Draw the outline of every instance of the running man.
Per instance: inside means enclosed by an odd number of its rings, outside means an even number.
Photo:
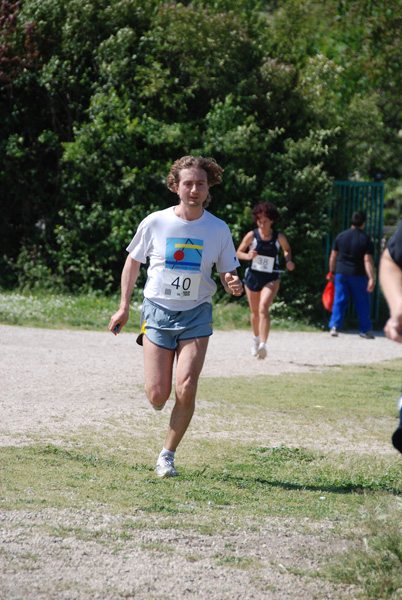
[[[211,158],[185,156],[173,163],[167,178],[167,188],[178,195],[179,204],[150,214],[141,222],[133,239],[127,248],[128,254],[122,273],[120,309],[110,318],[109,330],[116,335],[122,330],[129,318],[129,303],[141,265],[149,261],[141,320],[141,332],[136,341],[144,347],[145,391],[154,410],[162,410],[171,393],[173,365],[176,356],[175,401],[164,445],[157,461],[155,472],[161,477],[172,477],[178,474],[174,466],[175,452],[187,429],[194,413],[197,384],[203,366],[209,338],[212,333],[212,298],[217,288],[211,276],[212,267],[215,263],[224,289],[229,293],[239,297],[244,291],[236,269],[239,265],[229,227],[224,222],[205,210],[210,201],[209,187],[221,183],[223,169]]]
[[[381,257],[379,273],[380,283],[390,311],[390,316],[385,325],[384,330],[387,337],[395,342],[402,343],[402,224],[400,224],[397,230],[391,237]],[[393,446],[402,454],[402,394],[398,400],[399,424],[392,437]]]
[[[278,265],[278,259],[279,247],[283,250],[286,266],[289,271],[293,271],[295,267],[292,258],[290,246],[284,234],[278,233],[274,227],[279,218],[279,213],[276,207],[268,202],[261,202],[252,209],[252,220],[257,224],[257,228],[247,233],[241,242],[237,250],[237,255],[240,260],[246,260],[250,262],[245,274],[244,284],[251,313],[250,318],[254,336],[251,351],[252,355],[264,360],[267,355],[266,343],[268,339],[270,328],[270,320],[269,309],[279,289],[280,281],[280,273]]]

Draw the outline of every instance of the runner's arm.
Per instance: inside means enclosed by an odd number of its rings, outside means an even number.
[[[121,295],[120,308],[111,318],[108,328],[114,335],[118,334],[128,321],[129,315],[129,304],[134,287],[137,280],[141,263],[133,259],[128,254],[121,276]]]
[[[247,248],[249,248],[252,243],[254,237],[254,233],[255,232],[251,231],[246,234],[241,242],[238,247],[237,252],[237,256],[239,260],[251,260],[257,256],[257,250],[253,249],[246,252]]]
[[[278,240],[283,250],[286,267],[289,271],[293,271],[295,267],[294,261],[293,263],[292,259],[292,255],[291,248],[289,244],[285,235],[280,233],[279,235],[278,233]]]
[[[385,333],[389,339],[402,343],[402,271],[398,264],[392,258],[388,249],[385,249],[380,262],[379,277],[382,289],[390,310],[390,317],[384,328]]]

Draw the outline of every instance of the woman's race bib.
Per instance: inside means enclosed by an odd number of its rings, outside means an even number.
[[[267,256],[257,255],[252,261],[251,265],[251,269],[262,272],[271,273],[273,272],[274,265],[276,260],[272,257]]]
[[[163,289],[164,297],[166,298],[178,300],[197,300],[198,298],[201,277],[201,273],[195,273],[191,271],[183,271],[181,272],[174,269],[165,269],[163,273]]]

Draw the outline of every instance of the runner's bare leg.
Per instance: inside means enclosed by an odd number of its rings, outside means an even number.
[[[166,440],[164,446],[167,450],[175,451],[186,431],[193,415],[195,406],[195,399],[199,377],[204,363],[209,337],[180,341],[177,350],[177,361],[175,381],[176,401],[172,412]],[[145,390],[152,405],[161,406],[169,397],[172,386],[172,374],[175,351],[162,348],[155,345],[144,336],[143,341],[145,377]]]
[[[176,402],[171,414],[170,422],[167,435],[164,446],[168,450],[175,451],[185,433],[192,418],[195,407],[195,400],[198,382],[199,377],[204,363],[209,337],[200,338],[180,341],[177,350],[177,361],[175,381]]]
[[[276,280],[269,283],[262,288],[260,297],[259,306],[259,321],[260,339],[261,343],[266,343],[269,335],[270,327],[271,319],[270,321],[269,309],[279,289],[280,281]]]
[[[175,355],[175,350],[171,350],[160,347],[154,344],[144,335],[143,340],[144,369],[145,377],[145,390],[148,398],[151,404],[157,407],[162,406],[170,396],[172,385],[172,378],[173,366]]]
[[[253,331],[254,336],[257,338],[260,334],[260,323],[259,308],[260,296],[261,292],[256,292],[252,291],[245,285],[245,289],[250,309],[250,321]]]

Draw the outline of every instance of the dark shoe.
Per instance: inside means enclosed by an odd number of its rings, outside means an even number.
[[[375,339],[375,338],[372,331],[368,331],[364,332],[360,332],[360,337],[364,338],[365,339]]]
[[[395,448],[401,453],[402,453],[402,428],[397,428],[399,429],[396,429],[392,437],[392,443]]]

